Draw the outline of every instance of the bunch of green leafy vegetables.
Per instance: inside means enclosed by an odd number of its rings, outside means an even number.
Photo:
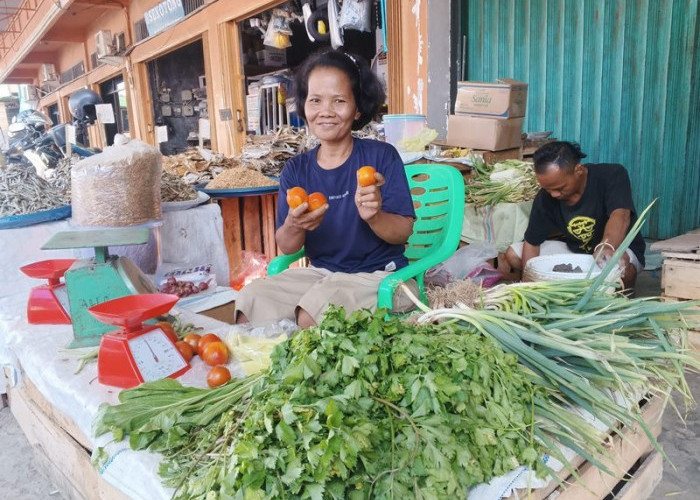
[[[166,399],[160,401],[171,414],[165,426],[157,403],[151,406],[151,417],[135,422],[127,417],[134,398],[124,397],[121,405],[102,408],[97,431],[112,430],[117,438],[130,433],[132,446],[160,451],[164,456],[160,472],[179,498],[222,498],[245,499],[282,498],[388,498],[404,496],[419,498],[450,498],[463,496],[467,488],[525,464],[544,474],[539,458],[544,450],[534,438],[533,399],[541,396],[518,365],[516,356],[505,353],[495,341],[450,325],[416,325],[394,318],[386,319],[385,312],[359,311],[346,316],[342,309],[331,309],[319,326],[303,330],[274,350],[270,370],[255,380],[244,379],[210,392],[221,402],[225,389],[249,392],[244,396],[236,395],[217,420],[209,410],[206,424],[194,421],[196,412],[181,409],[191,403],[199,408],[206,399],[206,392],[183,394],[181,406]],[[162,381],[135,388],[146,399],[150,387]]]

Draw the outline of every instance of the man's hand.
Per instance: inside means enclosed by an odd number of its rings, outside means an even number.
[[[380,189],[385,183],[385,178],[379,172],[375,173],[376,184],[364,187],[358,186],[355,195],[355,201],[360,218],[367,222],[381,212],[382,202],[382,198]]]
[[[296,208],[291,210],[289,210],[285,224],[287,224],[292,228],[299,230],[312,231],[319,227],[325,215],[329,208],[329,204],[325,204],[321,207],[315,210],[311,211],[308,210],[308,203],[305,202]]]
[[[611,244],[607,243],[601,243],[595,248],[593,256],[596,260],[597,264],[600,268],[604,268],[612,257],[614,253],[615,249]],[[629,263],[629,255],[625,252],[621,257],[618,264],[623,270]]]

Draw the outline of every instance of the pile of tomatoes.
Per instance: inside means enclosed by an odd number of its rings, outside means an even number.
[[[231,379],[230,371],[223,365],[227,363],[229,359],[229,352],[225,343],[216,334],[210,333],[201,336],[195,333],[186,334],[180,341],[171,323],[165,321],[157,322],[157,326],[166,333],[175,344],[178,349],[185,360],[189,362],[195,355],[199,355],[202,360],[208,365],[212,367],[207,376],[207,384],[212,388],[217,387],[226,383]]]

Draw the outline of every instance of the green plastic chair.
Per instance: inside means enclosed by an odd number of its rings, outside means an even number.
[[[394,291],[403,282],[415,279],[419,288],[421,301],[427,304],[424,287],[424,273],[430,268],[442,262],[451,256],[459,245],[464,214],[465,190],[464,180],[460,172],[452,166],[437,164],[415,164],[405,166],[416,214],[413,233],[407,243],[405,253],[410,265],[388,275],[380,284],[378,291],[378,308],[392,309]],[[268,275],[275,275],[286,269],[294,262],[304,257],[304,248],[294,254],[279,256],[272,260],[268,267]]]

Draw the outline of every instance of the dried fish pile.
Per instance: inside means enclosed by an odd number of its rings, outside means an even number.
[[[221,154],[203,152],[193,149],[177,155],[163,156],[163,171],[181,177],[186,184],[193,185],[209,182],[227,169],[242,166],[256,170],[266,176],[279,176],[287,160],[296,155],[316,147],[319,143],[318,139],[305,128],[296,130],[291,127],[282,127],[274,134],[248,136],[239,156],[227,157]],[[380,139],[377,122],[372,122],[360,130],[353,132],[353,136],[360,138]],[[228,186],[232,187],[251,187],[249,186]]]
[[[183,182],[190,185],[194,185],[208,182],[225,170],[240,165],[240,160],[233,157],[227,157],[221,154],[215,154],[207,152],[201,153],[194,148],[178,155],[164,156],[162,162],[163,171],[181,178]]]
[[[282,127],[275,134],[261,135],[252,135],[248,136],[240,157],[241,162],[248,167],[256,170],[267,176],[279,176],[287,160],[292,157],[312,147],[308,145],[309,136],[304,128],[297,131],[290,127]]]
[[[51,176],[47,179],[54,187],[65,194],[68,200],[70,200],[71,192],[71,166],[81,160],[81,157],[73,154],[71,158],[62,158],[59,160],[56,168],[46,172]]]
[[[306,128],[294,129],[290,127],[282,127],[275,134],[263,135],[252,135],[248,137],[239,160],[248,167],[255,169],[268,176],[279,176],[287,160],[296,155],[314,148],[318,145],[319,141],[314,135],[310,134]],[[381,139],[378,131],[376,122],[371,122],[360,130],[352,132],[354,137],[372,139]]]
[[[164,171],[163,170],[161,180],[161,202],[175,202],[195,200],[197,197],[197,192],[192,186],[184,182],[181,177]]]
[[[39,177],[33,168],[28,168],[20,166],[8,166],[0,169],[0,217],[23,215],[56,208],[70,204],[70,197],[49,182]]]
[[[278,183],[270,179],[256,170],[244,167],[236,167],[224,171],[213,180],[207,184],[206,189],[229,189],[244,188],[268,186],[277,185]]]

